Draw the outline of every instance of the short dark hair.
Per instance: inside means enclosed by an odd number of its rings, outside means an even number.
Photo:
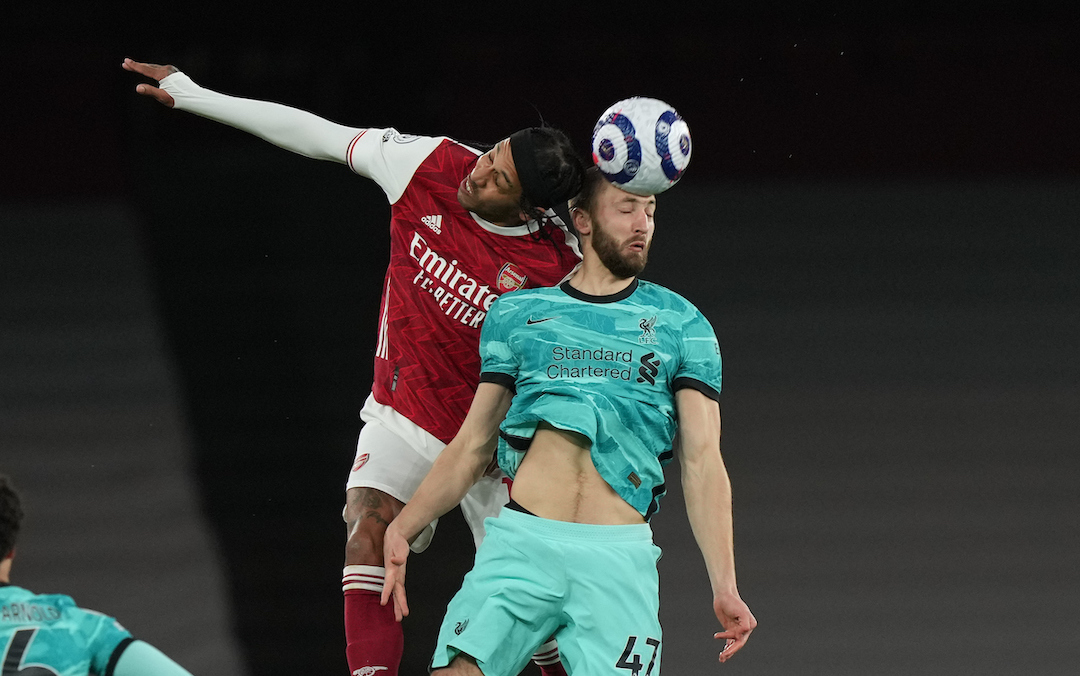
[[[580,156],[565,133],[554,127],[545,125],[529,129],[533,156],[533,162],[538,178],[542,181],[546,190],[556,201],[564,204],[580,190],[585,169]],[[535,204],[528,198],[523,189],[520,203],[521,209],[531,218],[539,220],[545,210],[559,206],[555,203],[549,204]]]
[[[587,213],[591,214],[595,206],[595,200],[600,188],[606,180],[604,176],[596,166],[591,166],[585,171],[583,182],[579,192],[574,198],[571,203],[571,208],[581,209]]]
[[[22,519],[24,515],[21,504],[19,495],[6,475],[0,474],[0,559],[7,557],[15,546]]]

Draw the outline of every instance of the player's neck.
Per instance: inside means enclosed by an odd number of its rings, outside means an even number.
[[[13,559],[11,556],[0,561],[0,583],[10,584],[10,572]]]
[[[571,287],[585,294],[593,296],[607,296],[616,294],[622,291],[632,284],[636,277],[625,278],[616,276],[598,260],[586,256],[583,263],[569,281]]]

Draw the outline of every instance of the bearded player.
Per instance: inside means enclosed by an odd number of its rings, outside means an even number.
[[[711,324],[693,304],[668,289],[638,278],[646,263],[654,231],[655,197],[627,192],[591,168],[572,215],[583,240],[584,264],[569,280],[553,288],[518,291],[497,300],[483,329],[481,383],[464,425],[385,536],[388,581],[382,599],[403,615],[409,613],[405,592],[408,544],[431,519],[449,510],[481,475],[494,449],[503,468],[514,480],[514,499],[487,525],[488,533],[462,586],[447,608],[431,665],[434,676],[514,676],[526,665],[536,642],[554,634],[570,674],[590,676],[659,676],[664,642],[659,620],[658,548],[653,543],[650,522],[666,492],[664,466],[678,454],[687,515],[710,577],[714,611],[725,630],[713,636],[726,642],[719,661],[730,659],[745,643],[758,623],[737,589],[735,570],[730,482],[720,449],[722,365],[719,344]]]
[[[392,609],[379,603],[384,584],[383,539],[387,526],[408,502],[440,452],[460,428],[479,382],[479,330],[493,302],[505,291],[555,285],[568,276],[581,260],[577,240],[552,209],[575,195],[582,184],[583,166],[566,136],[549,127],[520,130],[485,152],[447,138],[404,135],[395,130],[347,127],[283,105],[223,95],[199,86],[177,68],[125,60],[122,67],[158,81],[158,87],[141,83],[135,90],[167,106],[227,124],[306,157],[341,163],[381,186],[391,206],[390,260],[382,292],[372,391],[361,411],[363,426],[346,488],[347,538],[343,584],[348,665],[354,675],[374,668],[388,676],[396,676],[403,650],[403,634]],[[483,518],[496,515],[509,498],[508,481],[494,465],[460,503],[477,545],[483,537]],[[546,675],[565,675],[553,640],[535,650],[535,660]],[[423,551],[430,543],[437,521],[433,521],[413,543],[413,551]]]

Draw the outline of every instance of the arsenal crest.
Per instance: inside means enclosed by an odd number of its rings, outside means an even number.
[[[496,283],[498,290],[503,293],[520,289],[523,287],[527,280],[527,276],[523,273],[519,267],[512,263],[506,263],[499,272]]]

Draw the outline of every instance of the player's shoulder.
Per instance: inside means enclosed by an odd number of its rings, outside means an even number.
[[[367,156],[379,156],[399,158],[414,158],[418,160],[432,155],[447,154],[473,159],[483,151],[446,136],[434,136],[422,134],[402,132],[393,127],[372,127],[364,130],[354,140],[349,150],[349,157],[359,163]]]
[[[463,141],[448,137],[442,135],[441,139],[446,148],[451,149],[456,152],[460,152],[467,155],[476,156],[482,155],[494,146],[467,141]]]
[[[431,155],[444,155],[466,160],[474,159],[486,151],[482,145],[457,140],[448,136],[429,136],[418,134],[401,133],[395,129],[382,130],[382,142],[401,145],[417,144],[422,147],[428,149]]]
[[[376,144],[384,148],[397,148],[403,150],[414,150],[420,152],[429,152],[446,145],[456,145],[453,140],[443,136],[433,136],[402,132],[392,126],[383,128],[368,128],[363,134],[364,141],[372,145]]]
[[[6,618],[23,617],[37,621],[54,621],[74,611],[80,610],[72,597],[66,594],[50,593],[41,594],[34,591],[13,585],[0,586],[0,616]]]
[[[55,605],[74,606],[75,602],[71,596],[65,594],[55,593],[38,593],[32,590],[15,585],[0,585],[0,602],[16,601],[21,602],[37,602],[50,603]]]
[[[565,295],[558,284],[555,286],[544,286],[516,289],[505,293],[500,296],[500,300],[518,305],[541,300],[551,300]]]
[[[517,312],[532,310],[543,304],[555,301],[559,296],[564,295],[558,286],[540,287],[522,288],[506,292],[500,295],[493,304],[491,313],[497,313],[503,316],[507,316]]]
[[[400,156],[411,156],[421,160],[419,169],[428,174],[453,176],[455,185],[459,181],[463,170],[474,163],[484,150],[446,136],[425,136],[399,133],[394,130],[394,134],[383,133],[383,137],[389,137],[383,142],[399,146],[393,154]]]
[[[637,293],[634,294],[639,301],[646,301],[656,305],[662,309],[678,312],[698,312],[697,306],[681,294],[670,289],[660,284],[646,280],[639,279]]]

